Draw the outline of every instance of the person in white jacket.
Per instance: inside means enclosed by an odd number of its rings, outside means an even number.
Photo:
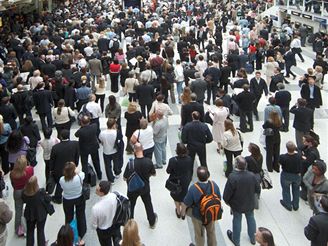
[[[176,65],[174,70],[175,76],[177,83],[177,91],[179,104],[181,104],[181,96],[183,89],[184,78],[183,67],[180,60],[176,60]]]

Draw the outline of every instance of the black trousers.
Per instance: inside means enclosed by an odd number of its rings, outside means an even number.
[[[240,115],[240,130],[243,132],[248,131],[246,130],[253,131],[253,118],[252,111],[244,111],[240,109],[239,111]],[[248,129],[247,125],[248,123],[249,127]],[[247,116],[247,121],[246,119]]]
[[[268,171],[272,173],[273,169],[278,172],[279,172],[279,164],[280,146],[280,138],[279,141],[267,136],[266,139],[266,162]]]
[[[187,147],[189,154],[193,161],[194,163],[195,157],[196,153],[197,154],[199,158],[201,166],[207,167],[206,156],[206,149],[205,144],[202,146],[197,148],[188,146]]]
[[[149,158],[151,160],[152,160],[152,156],[154,151],[154,147],[150,147],[152,148],[149,148],[143,151],[143,153],[144,157]]]
[[[80,239],[81,237],[82,239],[87,230],[87,227],[85,213],[85,200],[82,195],[79,198],[68,200],[64,198],[63,201],[63,207],[65,215],[65,223],[68,224],[73,220],[74,216],[74,208],[76,212],[76,214],[77,226]]]
[[[4,173],[5,174],[9,173],[10,169],[9,167],[8,156],[9,154],[7,150],[6,149],[6,143],[2,144],[0,144],[0,150],[1,162],[1,166]]]
[[[54,178],[56,182],[56,187],[54,197],[54,199],[59,200],[63,199],[62,198],[62,193],[63,191],[60,184],[59,185],[59,180],[61,176],[62,175],[54,174]]]
[[[49,112],[45,113],[39,113],[39,117],[41,122],[42,128],[42,130],[45,130],[47,127],[52,128],[53,124],[52,114],[50,110]],[[46,117],[47,119],[47,124],[46,121]]]
[[[119,246],[121,241],[122,237],[120,230],[120,226],[113,226],[105,230],[97,229],[97,233],[99,242],[101,246]]]
[[[55,125],[57,132],[57,138],[60,139],[61,139],[61,133],[63,129],[64,131],[64,129],[69,131],[70,133],[71,123],[69,120],[68,122],[61,124],[57,124]]]
[[[227,167],[225,172],[225,176],[228,177],[229,175],[233,170],[233,157],[236,157],[241,154],[242,151],[230,151],[226,149],[224,149],[224,151],[227,161]]]
[[[93,152],[92,153],[86,153],[82,151],[80,152],[82,167],[82,171],[86,174],[85,177],[85,181],[87,180],[88,168],[88,158],[89,154],[91,155],[91,158],[98,178],[99,180],[102,175],[102,172],[101,172],[99,156],[98,150],[97,150]]]
[[[283,120],[283,130],[288,131],[289,127],[289,108],[287,107],[281,107],[282,114]]]
[[[111,91],[115,93],[118,92],[118,81],[119,73],[110,73],[111,87]]]
[[[96,102],[97,104],[100,99],[100,104],[102,112],[104,112],[104,108],[105,94],[101,95],[97,95],[96,93],[95,97],[96,95]]]
[[[289,77],[290,74],[295,77],[297,76],[291,71],[291,67],[293,67],[288,65],[289,66],[287,66],[286,64],[286,77]]]
[[[50,173],[50,160],[44,160],[45,164],[45,171],[46,183],[48,181]]]
[[[44,229],[46,221],[47,220],[39,221],[34,221],[26,220],[27,227],[26,240],[26,246],[34,246],[34,231],[36,227],[37,229],[37,245],[40,246],[45,246],[45,238]]]
[[[141,111],[144,118],[148,117],[149,115],[149,114],[152,104],[148,104],[146,105],[144,104],[140,104]],[[146,106],[147,108],[147,116],[146,113]]]
[[[216,84],[208,84],[207,87],[207,98],[206,102],[209,104],[210,104],[211,98],[212,96],[213,104],[215,103],[217,91],[218,89]]]
[[[139,192],[128,193],[128,197],[130,201],[131,205],[131,218],[134,218],[134,210],[137,199],[140,195],[144,204],[148,220],[150,225],[154,225],[156,219],[152,204],[150,192],[150,188],[149,187],[145,187],[145,188],[143,191]]]
[[[257,96],[253,103],[253,112],[256,118],[258,118],[259,117],[257,108],[260,100],[261,99],[261,95],[259,96]]]

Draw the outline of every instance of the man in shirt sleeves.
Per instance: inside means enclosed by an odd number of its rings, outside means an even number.
[[[118,245],[122,238],[120,230],[120,225],[113,224],[113,220],[116,212],[117,206],[117,202],[116,195],[110,192],[111,184],[107,181],[100,181],[99,185],[96,188],[96,194],[100,197],[100,201],[99,201],[92,207],[91,216],[91,220],[92,226],[97,232],[99,242],[101,246]]]

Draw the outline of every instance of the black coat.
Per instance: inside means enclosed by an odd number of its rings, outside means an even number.
[[[271,77],[271,80],[269,88],[270,92],[274,92],[278,90],[277,84],[279,83],[283,83],[285,79],[284,80],[284,75],[281,73],[274,75]]]
[[[314,86],[313,99],[310,99],[310,88],[309,84],[303,84],[301,90],[301,96],[302,98],[307,100],[308,106],[309,107],[314,108],[319,108],[322,104],[322,100],[321,91],[319,87],[315,85]]]
[[[230,66],[224,66],[220,69],[221,71],[221,76],[220,83],[221,85],[225,85],[229,83],[230,81],[231,70],[232,70]]]
[[[138,101],[140,105],[148,105],[152,104],[154,96],[154,88],[152,85],[144,84],[140,84],[136,89],[136,93]]]
[[[322,213],[322,212],[311,217],[308,224],[304,229],[304,233],[307,239],[311,241],[311,246],[326,246],[328,241],[328,213]]]
[[[20,131],[21,131],[23,135],[28,137],[30,141],[30,147],[36,148],[38,143],[41,139],[38,126],[34,123],[29,123],[31,124],[24,124],[20,127]]]
[[[220,69],[219,69],[216,67],[211,67],[207,68],[204,72],[203,76],[206,77],[208,75],[210,75],[212,77],[213,85],[217,85],[219,82],[221,78],[221,73]]]
[[[198,111],[200,114],[200,121],[204,122],[204,109],[203,105],[197,102],[191,102],[187,104],[182,106],[181,113],[181,125],[183,126],[187,124],[187,123],[192,121],[192,112],[194,111]]]
[[[291,93],[289,91],[285,90],[280,90],[282,91],[279,91],[275,93],[276,105],[280,106],[280,108],[289,108],[289,106],[291,99]]]
[[[296,61],[295,54],[291,51],[289,51],[285,53],[284,58],[286,66],[287,67],[296,66]]]
[[[82,127],[76,131],[75,135],[78,139],[79,137],[79,144],[80,152],[87,153],[93,153],[98,150],[99,146],[97,132],[97,124],[91,124]]]
[[[48,78],[53,78],[55,77],[55,73],[57,69],[56,65],[55,65],[51,63],[47,63],[43,65],[42,64],[41,71],[43,75],[47,75],[50,77]]]
[[[256,99],[254,94],[248,91],[244,91],[240,93],[235,97],[235,100],[239,107],[242,111],[248,112],[253,110],[253,103],[255,99]]]
[[[13,94],[12,93],[10,100],[13,105],[15,109],[18,114],[23,114],[27,112],[27,108],[25,104],[27,102],[25,101],[28,95],[28,92],[26,91],[19,91]]]
[[[266,83],[264,79],[260,78],[259,84],[256,79],[257,78],[252,78],[250,81],[250,92],[251,92],[257,97],[261,97],[264,90],[264,92],[267,97],[268,93],[268,88]]]
[[[213,137],[211,132],[206,124],[202,122],[198,121],[192,121],[185,125],[182,130],[181,137],[182,142],[188,145],[188,148],[196,149],[205,147],[205,144],[209,143],[213,141]]]
[[[53,171],[55,176],[59,178],[59,177],[63,176],[63,172],[66,161],[67,162],[73,161],[78,167],[79,159],[79,144],[77,141],[65,140],[55,145],[54,145],[51,151],[50,162],[50,170]]]
[[[33,100],[38,114],[45,114],[51,111],[53,103],[53,99],[51,91],[47,90],[38,90],[33,93]]]
[[[224,201],[230,206],[232,210],[240,213],[244,213],[253,211],[255,207],[255,202],[254,198],[255,194],[260,194],[260,185],[256,178],[254,174],[248,171],[238,171],[234,170],[229,176],[227,182],[225,186],[223,197]]]
[[[303,107],[298,107],[294,106],[290,109],[290,113],[292,113],[295,115],[294,119],[293,126],[296,130],[304,132],[309,132],[311,128],[313,116],[313,110],[309,108]]]
[[[24,212],[24,217],[25,217],[27,221],[35,221],[40,222],[46,220],[47,216],[47,212],[43,203],[42,204],[42,200],[46,202],[50,202],[51,198],[49,195],[47,195],[44,189],[40,189],[37,193],[32,196],[28,196],[23,193],[22,198],[24,203],[26,203],[25,209]]]
[[[5,123],[11,124],[10,125],[12,129],[12,130],[17,129],[17,125],[15,120],[17,117],[17,115],[14,106],[10,104],[1,104],[0,107],[0,113],[3,117],[4,124]]]

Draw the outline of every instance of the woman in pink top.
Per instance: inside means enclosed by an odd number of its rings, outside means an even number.
[[[125,61],[125,55],[123,51],[124,50],[120,48],[115,54],[115,59],[118,60],[119,64],[123,64]]]
[[[10,173],[10,179],[14,190],[13,194],[15,206],[15,233],[19,236],[23,236],[24,234],[22,230],[21,220],[23,209],[23,205],[22,194],[26,184],[28,182],[29,178],[33,176],[34,172],[34,171],[32,166],[27,166],[27,160],[25,156],[20,156],[14,165],[13,169]]]

